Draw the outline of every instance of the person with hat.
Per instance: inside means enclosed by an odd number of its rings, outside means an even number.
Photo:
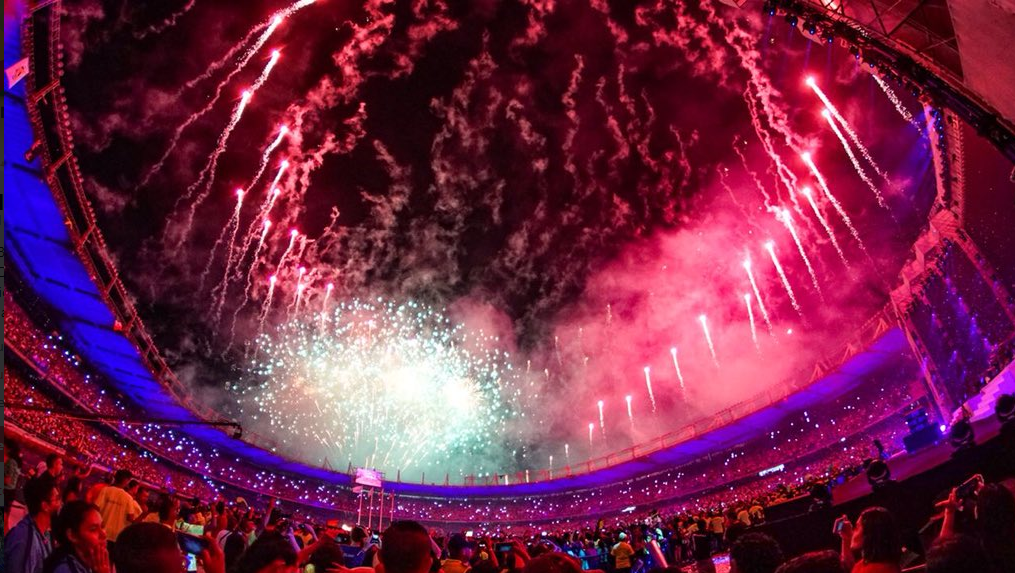
[[[634,550],[627,540],[628,535],[624,532],[620,532],[618,536],[618,541],[611,550],[611,554],[615,560],[615,568],[616,573],[630,573],[632,566],[632,557],[634,554]]]

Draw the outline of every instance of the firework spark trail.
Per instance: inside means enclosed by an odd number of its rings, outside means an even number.
[[[853,151],[846,138],[836,123],[827,109],[820,112],[842,144],[844,150],[862,181],[866,184],[876,197],[879,205],[884,209],[889,210],[888,206],[883,195],[866,173]]]
[[[850,233],[860,246],[862,250],[866,253],[866,247],[852,221],[840,203],[831,192],[824,178],[818,169],[810,154],[805,152],[800,155],[811,171],[817,182],[819,187],[838,214],[848,229]]]
[[[279,146],[288,134],[289,131],[288,126],[283,124],[279,128],[279,132],[275,140],[267,146],[263,153],[257,170],[248,188],[248,191],[253,189],[256,186],[267,167],[271,155]],[[277,183],[282,174],[278,174],[273,184],[268,188],[274,187]]]
[[[182,224],[175,228],[179,235],[176,242],[176,247],[180,246],[189,235],[198,206],[210,195],[219,158],[224,151],[229,137],[238,123],[251,97],[251,92],[245,90],[226,127],[220,135],[216,147],[204,169],[200,172],[197,180],[191,184],[182,196],[177,200],[175,208],[191,198],[198,189],[203,187],[203,189],[191,203],[186,215]],[[167,232],[174,227],[168,227]]]
[[[671,347],[670,352],[672,360],[676,373],[682,392],[687,390],[685,384],[679,364],[678,357],[677,358],[678,351],[676,347]]]
[[[322,327],[327,318],[328,310],[328,303],[334,289],[334,284],[329,282],[326,286],[325,294],[322,301],[321,307]]]
[[[265,21],[258,24],[251,29],[244,38],[240,40],[237,44],[233,45],[225,55],[213,61],[203,73],[185,83],[174,95],[174,100],[181,98],[186,91],[194,87],[199,83],[208,79],[216,72],[231,62],[236,55],[259,33],[270,25],[270,21]]]
[[[253,267],[247,276],[243,296],[239,305],[235,308],[231,319],[230,332],[230,340],[227,349],[231,348],[235,340],[235,329],[239,314],[246,305],[250,298],[251,294],[251,290],[254,284],[253,278],[255,270]],[[263,229],[254,254],[252,265],[256,265],[257,259],[272,225],[271,220],[264,220]]]
[[[792,189],[794,189],[797,183],[797,177],[785,164],[781,156],[776,150],[773,141],[761,122],[758,105],[754,100],[749,89],[744,94],[750,115],[753,128],[766,154],[772,162],[775,167],[777,176],[782,185],[789,190],[789,194],[792,198]]]
[[[276,185],[289,165],[287,161],[283,160],[276,176],[271,185],[268,187],[269,191],[266,195],[257,215],[253,218],[247,230],[244,234],[244,238],[241,246],[238,252],[238,261],[234,268],[234,273],[230,280],[240,280],[243,267],[243,260],[253,241],[256,236],[256,227],[259,222],[267,221],[271,211],[281,192]],[[256,254],[252,262],[252,264],[256,263]]]
[[[770,335],[774,335],[774,330],[767,310],[765,306],[758,286],[753,273],[751,260],[749,256],[743,261],[743,266],[747,274],[764,322],[765,322]]]
[[[909,111],[888,84],[878,74],[872,74],[875,80],[885,94],[891,101],[902,118],[922,133],[923,128],[915,118]]]
[[[750,323],[752,339],[756,349],[760,351],[760,345],[757,336],[757,332],[753,310],[751,296],[749,293],[745,293],[744,296],[745,303],[747,310]]]
[[[565,457],[566,462],[569,467],[570,465],[570,451],[569,444],[565,443],[564,445]]]
[[[698,316],[698,318],[703,330],[704,336],[708,346],[713,361],[717,368],[719,364],[717,357],[714,344],[707,324],[707,317],[703,314]]]
[[[632,406],[632,396],[630,395],[625,396],[627,414],[632,430],[634,427],[633,413]]]
[[[590,449],[590,453],[594,446],[593,440],[594,436],[594,430],[595,424],[590,422],[588,425],[589,436],[588,438]]]
[[[184,123],[177,127],[170,139],[169,144],[161,157],[148,171],[141,180],[139,186],[143,187],[147,185],[152,177],[163,168],[168,158],[174,151],[184,131],[202,117],[211,111],[217,103],[226,87],[237,74],[244,69],[257,51],[264,45],[283,19],[281,16],[275,16],[262,34],[251,48],[247,50],[242,59],[218,85],[212,98],[199,110],[187,118]],[[273,67],[278,58],[273,56],[269,61],[268,66]]]
[[[597,403],[600,429],[604,438],[605,438],[605,431],[604,408],[604,401],[600,399]]]
[[[838,254],[841,260],[847,269],[851,269],[850,265],[839,243],[833,230],[828,222],[822,214],[813,196],[813,193],[810,187],[802,187],[801,192],[805,197],[811,208],[816,218],[824,229],[831,243]]]
[[[269,280],[269,287],[268,292],[259,315],[258,329],[257,331],[258,337],[263,331],[264,323],[268,313],[270,310],[272,303],[274,291],[277,281],[277,277],[273,273]]]
[[[790,212],[786,208],[776,210],[776,217],[786,227],[792,238],[803,261],[810,277],[813,285],[820,298],[824,301],[823,293],[820,287],[818,279],[794,226]]]
[[[793,307],[801,317],[803,317],[802,310],[797,300],[794,292],[786,274],[774,250],[774,241],[767,241],[764,245],[770,256],[780,278],[787,293]]]
[[[143,30],[134,32],[134,38],[138,40],[143,40],[149,36],[160,34],[166,30],[176,25],[178,20],[189,12],[196,4],[196,0],[188,0],[188,2],[176,12],[169,16],[160,23],[151,25]],[[241,43],[245,44],[248,41],[250,36]],[[235,50],[238,51],[240,48],[236,46]]]
[[[297,311],[302,298],[304,287],[305,289],[304,278],[307,271],[306,267],[301,266],[298,270],[298,274],[295,295],[294,293],[293,301],[287,309],[287,321],[292,319],[292,315],[295,309]]]
[[[828,98],[817,84],[813,77],[808,77],[805,82],[816,94],[837,122],[838,121],[846,132],[854,145],[865,159],[879,176],[883,178],[886,182],[891,183],[887,175],[879,166],[875,161],[870,153],[860,140],[858,136],[846,120]]]
[[[199,292],[203,292],[206,280],[209,274],[217,252],[220,246],[224,243],[227,233],[231,230],[238,227],[240,214],[242,209],[245,192],[243,189],[237,189],[236,192],[237,201],[236,206],[231,216],[221,231],[211,250],[208,260],[200,276],[199,283]],[[235,230],[233,235],[235,238]]]
[[[656,411],[656,401],[654,395],[651,379],[650,369],[647,365],[643,369],[647,391],[650,401],[652,408],[653,413],[657,412]]]

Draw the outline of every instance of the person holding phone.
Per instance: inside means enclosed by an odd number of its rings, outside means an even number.
[[[902,548],[900,533],[894,517],[888,510],[882,507],[871,507],[861,512],[855,527],[844,514],[836,521],[833,528],[841,540],[841,559],[844,569],[853,573],[901,573]]]

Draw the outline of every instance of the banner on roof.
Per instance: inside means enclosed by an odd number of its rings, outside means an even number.
[[[11,88],[27,76],[30,70],[29,63],[29,59],[26,57],[6,69],[5,73],[7,80],[7,87]]]

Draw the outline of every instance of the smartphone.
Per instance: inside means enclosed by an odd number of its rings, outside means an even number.
[[[514,547],[511,543],[498,543],[496,546],[496,553],[510,553]]]
[[[472,531],[466,531],[465,536],[467,538],[472,538],[474,534],[474,532]]]
[[[844,527],[846,521],[845,518],[839,518],[834,525],[834,533],[837,534],[841,533]]]
[[[188,555],[198,555],[206,549],[208,545],[208,541],[205,538],[181,532],[177,532],[177,537],[178,543],[182,552]]]
[[[982,475],[978,474],[973,476],[956,488],[956,495],[957,499],[961,500],[969,498],[973,496],[984,482]]]

